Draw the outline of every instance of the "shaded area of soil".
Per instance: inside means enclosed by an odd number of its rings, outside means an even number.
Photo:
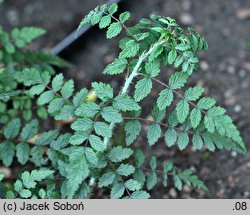
[[[223,1],[211,0],[154,0],[126,0],[121,5],[121,10],[129,10],[133,15],[133,19],[129,24],[133,24],[143,17],[147,17],[153,12],[165,16],[171,16],[175,18],[184,26],[190,25],[200,32],[207,40],[209,45],[209,52],[200,54],[200,72],[193,75],[190,85],[197,83],[206,88],[206,93],[217,99],[219,104],[225,106],[228,112],[233,118],[242,133],[244,139],[249,149],[250,132],[250,49],[245,48],[250,39],[250,18],[241,16],[243,9],[250,8],[250,0],[227,0]],[[219,152],[211,154],[204,152],[197,152],[190,148],[188,152],[179,153],[176,149],[167,149],[163,140],[153,147],[153,152],[159,156],[161,160],[171,158],[182,168],[191,167],[206,182],[210,189],[211,193],[185,188],[183,193],[179,193],[171,186],[166,189],[160,185],[151,193],[153,198],[250,198],[250,151],[245,158],[235,153]],[[79,0],[57,0],[51,1],[45,0],[41,1],[37,0],[8,0],[0,9],[0,23],[8,29],[14,26],[34,25],[43,27],[48,30],[48,34],[37,42],[34,47],[49,49],[62,39],[76,27],[83,16],[100,1],[87,0],[83,1]],[[111,62],[116,56],[119,51],[117,47],[118,39],[106,41],[104,32],[94,28],[63,53],[64,57],[76,66],[69,71],[65,71],[65,77],[75,79],[78,88],[85,86],[89,87],[92,80],[110,82],[117,90],[122,83],[123,77],[116,78],[103,76],[101,72],[107,63]],[[144,147],[146,151],[150,151],[148,146],[142,144],[145,137],[140,137],[135,145]],[[162,80],[166,79],[171,72],[171,69],[167,69],[162,76]],[[152,98],[158,97],[156,92],[159,88],[155,86]],[[147,104],[152,104],[154,99]]]

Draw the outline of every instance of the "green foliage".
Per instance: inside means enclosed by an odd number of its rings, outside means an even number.
[[[126,68],[128,63],[126,59],[117,59],[115,60],[105,68],[104,73],[105,74],[107,74],[114,75],[123,73],[125,69]]]
[[[18,196],[21,198],[37,198],[36,194],[37,196],[38,194],[41,198],[43,197],[44,199],[47,195],[45,191],[44,191],[42,197],[41,194],[43,189],[40,189],[39,191],[38,182],[44,181],[47,178],[55,172],[48,169],[41,169],[39,170],[35,170],[31,171],[31,173],[27,171],[23,172],[21,176],[21,179],[16,181],[14,184],[14,191],[8,191],[10,196],[10,193],[13,193],[17,198]]]
[[[44,29],[32,27],[23,27],[25,28],[18,29],[16,28],[12,30],[11,35],[13,39],[16,46],[20,48],[21,48],[30,43],[35,39],[43,35],[46,31]]]
[[[120,162],[130,157],[133,153],[133,151],[131,149],[127,148],[123,148],[120,146],[116,146],[118,147],[113,147],[109,153],[107,155],[110,160],[115,163]]]
[[[151,92],[152,88],[152,83],[151,79],[146,77],[147,78],[144,78],[137,82],[136,86],[134,87],[136,88],[135,91],[134,96],[136,102],[137,100],[137,102],[142,100],[143,99]]]
[[[126,144],[129,145],[133,143],[136,139],[137,137],[140,133],[142,128],[141,127],[141,123],[137,120],[131,120],[127,122],[125,126],[126,136]]]
[[[91,86],[94,92],[90,95],[88,90],[84,87],[77,93],[73,80],[66,80],[61,73],[55,75],[53,66],[62,67],[69,65],[65,62],[52,54],[30,51],[21,48],[46,32],[39,28],[27,28],[15,29],[9,34],[0,27],[0,125],[0,160],[4,166],[12,167],[17,162],[25,168],[32,166],[35,170],[21,172],[12,186],[6,185],[4,175],[0,173],[0,180],[4,188],[3,196],[7,198],[92,198],[93,188],[109,190],[111,198],[140,199],[150,198],[150,192],[161,180],[163,187],[168,187],[170,178],[177,190],[182,190],[183,184],[208,191],[206,185],[190,170],[181,170],[169,160],[162,162],[150,153],[144,154],[146,141],[152,148],[163,138],[167,147],[177,147],[180,151],[192,146],[199,150],[206,149],[213,151],[223,149],[245,154],[246,148],[238,130],[229,116],[225,114],[225,109],[217,105],[214,99],[203,96],[204,89],[198,86],[190,87],[188,81],[191,75],[198,70],[198,62],[197,53],[208,48],[205,39],[189,27],[187,32],[178,25],[175,20],[169,17],[153,16],[149,19],[143,19],[133,26],[128,27],[124,24],[130,19],[130,12],[124,12],[115,18],[118,8],[117,4],[99,6],[90,12],[80,23],[79,30],[84,24],[98,25],[100,29],[107,28],[106,38],[116,37],[125,29],[125,38],[121,40],[119,46],[121,50],[119,56],[104,69],[104,74],[113,75],[127,74],[119,92],[110,85],[102,82],[92,82]],[[166,81],[158,79],[162,68],[171,65],[176,69]],[[145,107],[143,100],[150,96],[155,83],[162,87],[157,96]],[[68,133],[64,133],[55,125],[55,121],[67,126]],[[49,129],[44,131],[42,120],[49,120]],[[150,116],[145,116],[150,109],[152,109]]]
[[[164,110],[165,109],[169,106],[170,106],[173,101],[174,97],[174,95],[172,91],[173,90],[166,88],[168,89],[165,89],[161,91],[157,100],[157,106],[160,110]]]
[[[129,96],[124,94],[122,94],[118,95],[118,96],[114,98],[113,103],[114,108],[118,109],[118,110],[126,112],[127,111],[138,111],[140,108],[140,106],[130,97]]]

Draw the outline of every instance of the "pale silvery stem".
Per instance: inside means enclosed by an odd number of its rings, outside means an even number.
[[[146,58],[151,54],[154,49],[160,45],[161,45],[167,41],[163,40],[160,40],[152,46],[151,47],[148,52],[144,53],[141,54],[137,62],[137,63],[129,76],[126,80],[122,89],[120,93],[122,94],[126,94],[134,78],[138,75],[138,71],[139,71],[141,65]],[[105,137],[104,139],[104,143],[106,147],[107,146],[109,141],[109,138]],[[109,127],[110,127],[111,131],[113,131],[115,124],[113,123],[111,123]]]

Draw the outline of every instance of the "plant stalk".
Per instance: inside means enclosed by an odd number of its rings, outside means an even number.
[[[146,58],[153,52],[155,48],[161,45],[167,41],[164,40],[160,40],[152,46],[151,47],[148,52],[145,53],[145,52],[142,53],[139,58],[138,61],[133,70],[129,76],[126,80],[122,89],[120,93],[122,94],[126,94],[134,78],[138,75],[138,71],[139,71],[141,65]],[[104,143],[107,148],[108,143],[110,139],[110,138],[105,137],[104,139]],[[111,123],[109,127],[111,130],[112,131],[113,131],[115,124],[113,123]]]

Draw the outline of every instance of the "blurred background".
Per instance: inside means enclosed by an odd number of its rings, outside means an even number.
[[[176,19],[184,27],[191,26],[207,39],[209,47],[209,51],[200,54],[200,71],[191,77],[190,85],[197,83],[206,88],[206,93],[217,99],[218,103],[227,109],[227,113],[231,115],[240,130],[249,150],[250,136],[250,0],[148,0],[123,0],[120,4],[120,11],[127,10],[134,16],[128,25],[134,24],[140,19],[154,13],[164,16],[170,16]],[[250,198],[250,151],[245,158],[241,155],[223,151],[214,153],[198,152],[191,148],[183,153],[175,149],[168,149],[162,139],[153,148],[153,152],[163,160],[170,158],[174,160],[177,165],[184,168],[190,167],[203,179],[210,189],[210,193],[184,187],[184,191],[180,193],[171,186],[166,189],[159,185],[152,193],[152,198]],[[92,9],[99,4],[106,1],[90,0],[7,0],[0,8],[0,24],[7,30],[20,26],[33,26],[42,27],[47,30],[47,34],[31,46],[32,49],[43,49],[49,51],[77,27],[82,18]],[[76,82],[78,89],[82,87],[90,87],[91,81],[103,81],[111,83],[117,90],[124,78],[104,77],[101,72],[116,56],[119,51],[118,46],[119,39],[105,40],[105,32],[92,28],[69,47],[59,54],[75,66],[63,73],[68,78],[73,78]],[[147,148],[144,137],[140,137],[136,144],[152,154],[152,149]],[[153,95],[153,99],[157,97],[157,86]],[[100,193],[95,197],[102,198],[104,194]]]

